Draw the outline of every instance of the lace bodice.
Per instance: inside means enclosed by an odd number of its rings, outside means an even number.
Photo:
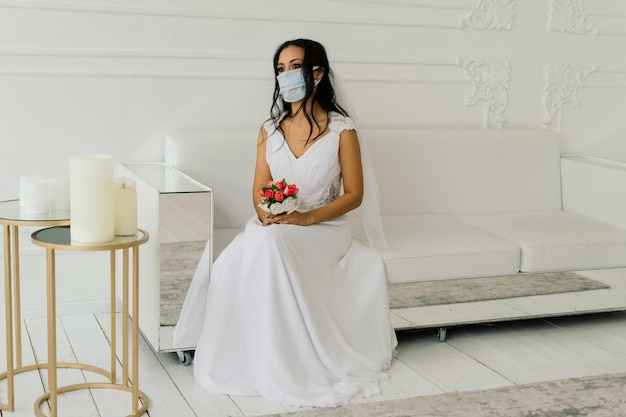
[[[330,121],[329,128],[330,132],[315,140],[308,148],[305,153],[298,158],[293,154],[280,131],[276,130],[271,122],[265,122],[264,127],[268,134],[266,150],[266,158],[274,180],[286,179],[287,183],[295,183],[299,189],[299,211],[308,211],[329,203],[340,196],[341,190],[341,169],[338,156],[340,135],[343,130],[354,130],[354,124],[352,120],[332,111],[329,115]]]

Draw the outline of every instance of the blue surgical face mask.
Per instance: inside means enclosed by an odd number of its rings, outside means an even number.
[[[277,82],[278,80],[280,94],[285,102],[292,103],[303,99],[306,94],[306,83],[304,77],[302,68],[298,68],[293,70],[283,72],[277,76]],[[315,86],[319,83],[320,80],[315,80]],[[312,68],[315,69],[320,68],[317,66]]]

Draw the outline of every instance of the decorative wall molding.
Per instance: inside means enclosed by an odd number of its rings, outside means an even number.
[[[449,4],[442,4],[440,0],[424,0],[420,1],[410,0],[325,0],[330,2],[347,3],[370,4],[389,6],[411,7],[433,9],[456,10],[467,10],[466,1],[464,0],[459,0],[459,5]]]
[[[173,73],[141,72],[118,72],[84,71],[14,71],[0,70],[0,77],[6,77],[25,78],[29,77],[40,78],[68,78],[123,79],[200,80],[229,81],[261,81],[266,82],[272,80],[272,76],[234,75],[230,75],[203,73],[183,73],[179,72]],[[373,77],[354,75],[349,75],[342,78],[347,82],[387,84],[466,84],[465,80],[460,78],[412,77]]]
[[[484,102],[485,114],[483,123],[484,127],[488,127],[489,123],[489,113],[494,115],[499,128],[504,127],[506,120],[503,114],[508,104],[509,98],[510,64],[508,61],[498,60],[489,60],[481,58],[477,58],[466,60],[459,58],[457,62],[458,67],[463,68],[466,78],[472,83],[472,91],[465,101],[465,106],[474,106],[480,101]]]
[[[461,78],[443,77],[378,77],[358,76],[348,75],[350,76],[343,77],[345,81],[350,82],[386,84],[465,84],[467,81]]]
[[[579,108],[581,103],[578,92],[590,74],[596,71],[596,65],[568,64],[552,64],[546,66],[545,83],[543,98],[544,116],[542,122],[545,128],[553,121],[554,116],[558,114],[559,118],[557,131],[560,131],[561,117],[560,117],[564,107],[569,104],[573,108]]]
[[[364,58],[356,57],[336,57],[331,60],[335,63],[353,64],[374,65],[403,65],[426,66],[447,66],[456,67],[457,59],[443,59],[421,58],[398,58],[394,57],[386,58],[376,58],[368,57]]]
[[[35,63],[31,69],[21,62],[19,69],[0,69],[0,77],[100,78],[159,79],[247,81],[265,81],[271,79],[271,74],[259,75],[258,66],[249,67],[250,74],[239,74],[195,71],[191,71],[185,61],[240,61],[257,62],[269,65],[268,56],[243,53],[226,53],[211,51],[187,51],[143,49],[139,50],[109,49],[64,49],[0,48],[0,57],[17,57],[52,58],[58,65],[58,69],[42,69]],[[445,68],[457,68],[456,59],[399,58],[342,57],[332,58],[334,65],[371,66],[411,66]],[[437,69],[428,72],[434,75],[404,77],[398,76],[383,76],[349,75],[350,70],[342,79],[349,82],[362,82],[402,84],[463,84],[467,81],[461,76],[450,75],[442,77]],[[117,70],[96,68],[76,70],[71,68],[77,58],[82,59],[87,63],[94,59],[118,60]],[[154,70],[149,69],[135,70],[137,60],[156,60],[153,66]],[[166,72],[162,70],[166,63],[175,62],[175,67]],[[72,64],[64,63],[67,58]]]
[[[117,60],[146,59],[175,60],[234,60],[257,61],[270,62],[267,55],[249,53],[234,53],[210,51],[192,50],[175,50],[143,49],[94,49],[58,48],[0,48],[0,57],[23,57],[56,58],[60,59],[73,58],[93,59],[98,58],[103,58]]]
[[[589,34],[597,35],[600,31],[598,27],[591,22],[590,17],[583,7],[583,0],[551,0],[550,13],[548,23],[548,28],[553,31],[558,32],[562,32],[576,34]]]
[[[477,30],[511,30],[513,26],[514,15],[515,11],[515,0],[479,0],[467,16],[460,20],[459,25],[461,29],[468,27]]]
[[[438,21],[426,19],[422,20],[400,18],[388,18],[348,17],[325,14],[320,15],[284,12],[273,12],[234,10],[190,9],[161,8],[157,7],[139,7],[99,4],[85,4],[78,1],[68,2],[37,0],[0,0],[0,8],[23,9],[46,11],[125,15],[149,17],[165,17],[195,19],[228,20],[236,20],[266,22],[326,24],[373,26],[409,27],[451,29],[458,29],[458,23],[451,21]]]
[[[126,49],[86,49],[64,48],[0,48],[0,56],[15,57],[43,57],[66,58],[87,58],[128,59],[174,59],[178,60],[182,59],[199,60],[199,59],[216,60],[247,60],[252,61],[259,60],[268,61],[268,57],[259,55],[227,53],[210,51],[174,50],[141,49],[136,50]]]
[[[264,81],[273,80],[271,76],[237,74],[233,75],[229,74],[199,73],[172,72],[168,73],[163,72],[99,71],[62,71],[40,70],[22,70],[18,71],[0,70],[0,77],[10,77],[23,78],[27,77],[44,78],[84,78],[107,79],[114,78],[125,79],[149,79],[194,80],[239,81]],[[451,77],[399,77],[395,76],[385,77],[377,76],[377,77],[354,75],[347,75],[342,77],[344,81],[349,82],[389,84],[465,84],[467,80]]]
[[[585,88],[594,89],[609,89],[613,90],[618,89],[626,89],[626,68],[621,68],[601,66],[595,66],[594,76],[585,83]]]
[[[194,73],[174,72],[170,73],[148,72],[102,71],[61,71],[39,70],[22,70],[18,71],[4,70],[0,70],[0,77],[26,77],[49,78],[117,78],[140,79],[160,79],[183,80],[209,80],[232,81],[259,81],[273,79],[269,76],[213,74],[211,73]]]
[[[82,58],[87,59],[91,58],[130,59],[197,60],[240,60],[270,62],[270,58],[265,54],[257,54],[246,52],[237,53],[200,50],[168,50],[143,48],[145,49],[99,49],[95,48],[89,49],[65,48],[0,48],[0,56],[29,57]],[[449,59],[392,57],[372,57],[338,56],[332,58],[332,63],[374,65],[404,65],[427,66],[457,66],[457,61],[454,57]]]

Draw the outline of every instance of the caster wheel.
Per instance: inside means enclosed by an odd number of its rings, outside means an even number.
[[[192,352],[194,351],[177,351],[176,353],[178,357],[180,363],[185,366],[190,366],[193,361],[193,357]]]
[[[444,342],[446,341],[447,333],[447,329],[445,328],[439,328],[438,333],[438,337],[440,342]]]

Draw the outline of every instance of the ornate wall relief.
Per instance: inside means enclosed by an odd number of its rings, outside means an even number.
[[[515,0],[479,0],[467,16],[459,21],[459,27],[462,29],[469,27],[476,30],[511,30],[513,26],[514,9],[515,5]]]
[[[552,0],[551,3],[548,27],[551,31],[564,32],[576,34],[585,34],[590,33],[596,36],[599,32],[599,28],[591,22],[589,16],[583,7],[583,0]]]
[[[491,113],[496,119],[499,128],[504,127],[506,120],[503,114],[508,104],[509,97],[510,64],[508,61],[496,60],[488,60],[480,58],[476,58],[466,61],[459,59],[456,64],[463,69],[467,78],[472,84],[472,91],[469,96],[465,99],[465,106],[474,106],[480,101],[484,102],[485,114],[483,126],[488,128],[489,116]]]
[[[543,97],[544,115],[542,123],[546,126],[552,122],[555,114],[560,115],[564,106],[569,103],[572,108],[579,108],[581,101],[578,95],[578,91],[590,74],[596,70],[596,65],[590,65],[556,64],[556,65],[546,65],[546,79]],[[560,119],[559,124],[556,131],[560,131]]]

